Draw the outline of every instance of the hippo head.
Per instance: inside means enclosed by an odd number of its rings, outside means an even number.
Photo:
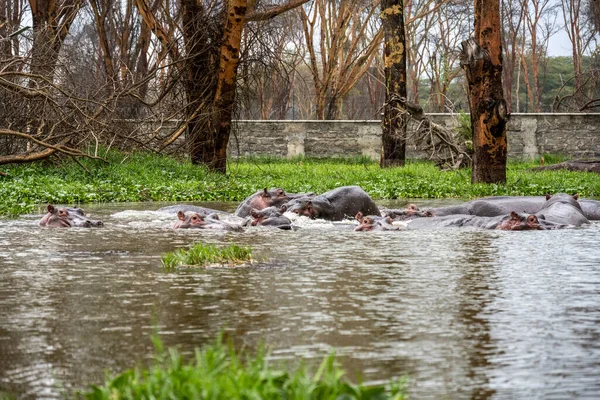
[[[315,206],[311,200],[297,200],[290,206],[286,208],[286,211],[292,212],[300,216],[306,216],[312,219],[318,218],[320,214],[318,209]]]
[[[503,230],[543,230],[546,229],[542,226],[540,224],[537,216],[532,214],[530,215],[520,215],[513,211],[509,215],[509,219],[506,220],[499,224],[496,229]]]
[[[392,230],[396,230],[399,228],[392,226],[393,220],[389,217],[365,216],[360,212],[356,214],[356,219],[359,220],[359,225],[355,229],[355,231],[379,231]]]
[[[47,213],[42,218],[39,223],[40,226],[49,227],[99,227],[103,226],[103,222],[99,220],[93,220],[86,217],[85,213],[81,208],[61,207],[56,207],[50,203],[47,207]]]
[[[179,228],[183,229],[198,228],[202,228],[209,223],[206,218],[201,215],[197,212],[191,211],[184,212],[180,210],[177,215],[179,221],[175,222],[173,226],[175,229]]]
[[[258,193],[258,195],[252,198],[249,204],[250,207],[259,210],[273,206],[279,206],[290,200],[290,197],[286,194],[284,190],[279,188],[274,188],[269,190],[266,187],[262,192]]]

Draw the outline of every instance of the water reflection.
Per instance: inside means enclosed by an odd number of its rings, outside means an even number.
[[[156,327],[167,345],[178,345],[185,354],[214,339],[222,327],[237,346],[253,348],[262,341],[272,348],[272,359],[286,361],[302,359],[316,362],[335,348],[350,376],[376,383],[407,374],[410,378],[410,392],[413,398],[594,397],[600,390],[597,378],[600,365],[600,275],[599,226],[567,231],[491,232],[448,230],[441,231],[355,232],[344,226],[320,225],[289,232],[255,228],[242,233],[206,231],[173,231],[169,219],[152,213],[127,212],[123,210],[154,210],[165,204],[137,204],[88,206],[91,216],[105,220],[105,229],[39,229],[33,217],[0,222],[0,263],[4,277],[0,281],[0,388],[26,398],[53,398],[70,389],[103,381],[105,368],[115,372],[147,360],[152,350],[149,336]],[[193,270],[165,274],[160,267],[160,254],[198,241],[219,244],[233,242],[252,245],[256,255],[270,261],[249,268]],[[236,206],[213,204],[206,207],[233,210]]]

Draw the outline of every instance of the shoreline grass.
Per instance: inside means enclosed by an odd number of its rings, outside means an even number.
[[[165,270],[170,271],[183,266],[195,266],[204,267],[215,264],[230,266],[235,266],[253,261],[252,254],[252,249],[248,246],[241,246],[234,244],[224,247],[218,247],[214,245],[209,245],[201,243],[197,243],[188,249],[180,249],[161,255],[161,261]]]
[[[53,164],[46,162],[4,166],[3,170],[8,176],[0,178],[0,216],[14,216],[39,211],[39,207],[49,203],[70,205],[92,203],[156,201],[240,201],[263,187],[280,187],[289,192],[311,192],[321,193],[339,186],[359,185],[376,200],[403,198],[471,198],[496,195],[540,195],[559,192],[578,193],[583,197],[600,197],[600,177],[593,173],[565,171],[549,171],[533,172],[528,169],[539,165],[539,161],[521,162],[509,161],[507,168],[507,184],[470,184],[471,170],[440,171],[433,163],[410,159],[405,167],[380,169],[376,161],[363,157],[327,159],[256,157],[229,161],[227,175],[206,172],[205,168],[170,157],[141,152],[128,155],[112,152],[107,163],[85,159],[80,162],[91,172],[87,173],[77,163],[65,159]],[[557,156],[544,155],[547,164],[565,160]]]
[[[384,385],[367,386],[348,382],[333,353],[325,358],[316,372],[312,375],[303,364],[290,372],[274,368],[268,363],[267,354],[262,347],[253,355],[234,350],[232,346],[224,345],[220,337],[215,343],[195,350],[195,357],[187,362],[176,349],[163,350],[159,339],[154,338],[156,355],[153,363],[149,368],[139,367],[127,370],[115,376],[107,377],[103,385],[91,386],[89,390],[78,393],[77,397],[88,400],[129,399],[257,399],[314,399],[325,400],[346,399],[401,400],[406,398],[405,382],[400,380]]]

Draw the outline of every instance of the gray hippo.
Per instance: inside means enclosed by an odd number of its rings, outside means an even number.
[[[542,209],[545,205],[548,195],[544,196],[497,196],[473,200],[468,202],[452,206],[427,209],[423,210],[415,209],[410,209],[386,210],[385,214],[391,216],[394,220],[409,219],[420,217],[453,215],[458,214],[484,216],[492,216],[505,215],[513,211],[520,213],[527,213],[531,214],[536,213]],[[600,201],[587,199],[578,199],[581,210],[584,216],[589,220],[600,220]]]
[[[275,188],[269,190],[265,189],[258,191],[244,200],[238,207],[234,213],[235,216],[244,217],[250,216],[252,209],[261,210],[273,206],[279,207],[291,200],[294,199],[307,196],[314,196],[314,193],[287,194],[283,189]]]
[[[579,227],[590,222],[583,213],[582,209],[578,201],[578,195],[570,195],[562,193],[559,193],[551,196],[547,194],[546,201],[541,209],[534,214],[541,220],[556,224],[570,225],[571,226]]]
[[[210,214],[205,216],[193,211],[186,211],[188,212],[179,211],[177,214],[178,220],[171,226],[175,229],[213,229],[233,231],[241,231],[244,229],[239,225],[225,222],[220,220],[218,214]]]
[[[417,218],[424,217],[430,217],[434,216],[433,212],[429,210],[421,210],[414,204],[409,204],[406,209],[391,209],[383,210],[382,212],[385,217],[388,217],[395,221],[405,221]]]
[[[203,207],[193,205],[183,204],[177,204],[173,205],[164,207],[158,209],[157,212],[172,214],[176,214],[180,211],[187,212],[189,211],[196,212],[203,216],[207,216],[211,214],[215,214],[232,215],[224,211]]]
[[[375,215],[369,215],[365,216],[360,212],[356,214],[356,218],[359,222],[359,225],[353,230],[358,231],[393,231],[398,230],[400,228],[392,225],[393,222],[392,218],[383,216]]]
[[[334,221],[340,221],[346,218],[354,218],[359,211],[364,215],[381,215],[377,206],[371,198],[363,189],[358,186],[346,186],[337,188],[317,196],[309,197],[300,197],[289,202],[283,206],[281,210],[293,212],[299,215],[307,216],[313,219],[319,218]]]
[[[281,213],[278,207],[272,206],[261,210],[253,209],[251,211],[251,216],[253,219],[251,223],[252,226],[266,226],[273,227],[285,230],[292,230],[292,221]]]
[[[544,204],[535,214],[521,213],[514,210],[504,215],[490,216],[483,216],[467,214],[454,214],[415,219],[409,222],[407,226],[410,229],[435,228],[442,227],[471,227],[485,229],[523,230],[538,229],[555,229],[579,227],[590,222],[582,213],[581,208],[577,201],[577,195],[573,196],[560,193],[552,196],[548,196]]]
[[[407,229],[429,229],[451,227],[467,227],[480,229],[517,230],[535,230],[558,229],[566,226],[545,221],[541,224],[536,215],[530,214],[520,214],[513,211],[506,215],[490,217],[462,214],[448,215],[436,217],[417,219],[412,220],[407,225]]]
[[[103,222],[99,220],[95,220],[89,219],[81,208],[65,207],[56,207],[50,204],[47,207],[47,212],[39,222],[39,225],[43,227],[99,227],[103,226]]]

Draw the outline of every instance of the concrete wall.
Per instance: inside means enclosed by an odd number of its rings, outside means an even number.
[[[286,121],[239,121],[235,123],[235,133],[231,138],[229,151],[232,156],[269,155],[288,157],[303,155],[312,157],[351,156],[363,155],[378,160],[381,149],[381,130],[380,121]],[[513,114],[507,126],[508,150],[510,158],[517,159],[535,158],[545,153],[563,154],[578,158],[591,157],[600,157],[600,114]],[[450,127],[458,126],[456,115],[444,114],[428,114],[435,122]],[[407,157],[414,158],[422,156],[408,138]]]

